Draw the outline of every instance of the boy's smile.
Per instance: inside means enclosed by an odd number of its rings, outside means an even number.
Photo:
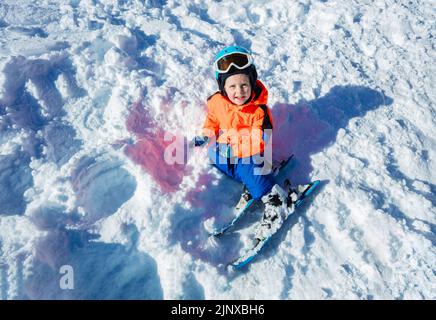
[[[242,74],[237,74],[233,75],[226,79],[224,88],[227,95],[230,101],[234,104],[239,106],[245,104],[247,100],[251,97],[251,87],[248,75]]]

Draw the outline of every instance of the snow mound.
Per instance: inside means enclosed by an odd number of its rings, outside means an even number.
[[[436,149],[434,47],[433,32],[434,10],[431,2],[405,1],[377,1],[369,3],[306,0],[297,2],[278,0],[259,3],[226,1],[57,1],[2,0],[0,6],[0,298],[4,299],[435,299]],[[225,267],[249,242],[253,224],[262,216],[262,205],[256,206],[226,237],[210,238],[204,226],[228,222],[243,187],[209,166],[205,150],[187,150],[187,141],[200,132],[207,97],[216,91],[212,62],[215,53],[224,46],[236,43],[252,50],[259,75],[268,88],[274,124],[274,156],[277,160],[294,152],[296,158],[284,173],[295,183],[318,179],[322,181],[319,192],[289,219],[253,263],[241,271],[231,272]],[[74,271],[74,289],[61,287],[62,270]]]

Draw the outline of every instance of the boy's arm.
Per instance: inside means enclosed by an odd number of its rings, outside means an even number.
[[[254,150],[259,151],[264,149],[264,143],[263,136],[264,130],[263,126],[265,119],[265,113],[261,112],[254,120],[251,132],[251,136],[252,142],[251,140],[252,147]]]
[[[263,130],[268,129],[273,129],[273,121],[271,112],[268,106],[266,105],[260,105],[259,107],[263,110],[264,114],[264,118],[263,122],[262,127]]]
[[[210,104],[208,102],[208,111],[203,127],[203,135],[194,137],[190,144],[191,147],[195,147],[202,146],[207,143],[213,138],[217,137],[219,133],[219,122],[216,117]]]
[[[252,148],[256,151],[264,150],[264,149],[271,139],[273,126],[271,113],[269,109],[266,105],[261,105],[260,108],[263,112],[259,112],[253,123],[251,135],[252,143]]]
[[[262,105],[258,106],[263,110],[264,115],[262,125],[263,136],[263,140],[265,144],[269,143],[270,139],[272,135],[273,125],[273,121],[270,109],[267,105]]]

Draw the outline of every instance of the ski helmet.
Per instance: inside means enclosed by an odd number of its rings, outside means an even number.
[[[238,74],[244,74],[248,76],[252,90],[256,89],[255,88],[257,77],[257,72],[253,60],[252,56],[248,50],[240,46],[228,46],[220,51],[216,56],[214,61],[215,71],[216,78],[220,92],[224,95],[226,95],[224,88],[225,83],[226,79],[233,75]]]

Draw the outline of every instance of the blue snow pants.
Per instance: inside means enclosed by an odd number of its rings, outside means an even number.
[[[247,188],[254,199],[259,199],[270,191],[274,184],[274,178],[272,173],[262,175],[257,173],[256,168],[262,168],[263,164],[256,159],[256,155],[248,158],[224,157],[219,150],[221,145],[216,144],[208,149],[208,154],[214,166],[227,175],[239,182],[243,183]]]

